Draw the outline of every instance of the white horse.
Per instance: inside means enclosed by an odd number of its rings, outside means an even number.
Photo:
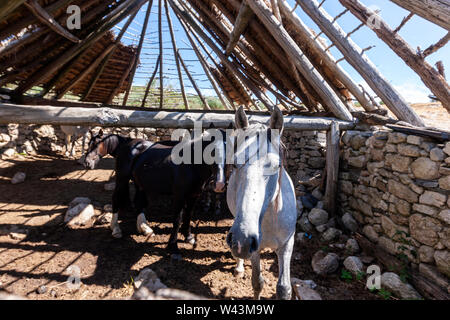
[[[69,157],[74,157],[74,151],[75,143],[80,137],[84,138],[82,140],[82,154],[84,154],[85,148],[86,137],[88,130],[89,132],[89,127],[77,126],[67,126],[61,125],[60,127],[63,132],[65,135],[65,154],[71,156]],[[70,154],[69,151],[69,146],[70,148]]]
[[[251,259],[252,269],[252,284],[254,291],[254,298],[259,300],[264,283],[264,279],[261,274],[260,261],[260,251],[265,248],[270,248],[276,252],[278,258],[279,272],[279,277],[276,290],[278,299],[291,299],[292,290],[290,280],[290,264],[293,247],[297,216],[295,190],[291,179],[282,165],[281,138],[284,122],[282,112],[276,106],[272,114],[269,127],[260,124],[250,125],[242,106],[235,114],[235,125],[237,129],[233,134],[237,142],[237,150],[234,156],[234,168],[230,178],[227,193],[227,202],[230,210],[235,218],[234,222],[227,236],[227,242],[238,263],[235,271],[242,274],[244,270],[244,259]]]

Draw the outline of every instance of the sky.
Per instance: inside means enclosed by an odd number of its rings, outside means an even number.
[[[405,98],[409,102],[414,103],[431,101],[428,97],[431,93],[414,71],[407,66],[372,30],[365,26],[352,35],[352,39],[359,47],[364,48],[375,45],[373,49],[365,53],[386,78]],[[153,72],[159,52],[158,35],[158,1],[154,0],[149,25],[146,32],[146,38],[140,60],[141,64],[137,71],[133,85],[145,85]],[[413,48],[419,47],[424,50],[441,39],[448,31],[418,16],[414,16],[402,29],[399,33]],[[172,10],[170,10],[177,45],[181,51],[181,55],[204,95],[216,95],[190,46],[188,40],[181,25]],[[381,9],[379,14],[394,30],[404,18],[410,13],[388,0],[359,0],[364,4],[373,9]],[[171,40],[166,17],[163,10],[164,73],[168,76],[164,80],[165,86],[169,84],[175,88],[179,88],[178,78],[172,49]],[[147,8],[147,3],[141,9],[122,40],[126,44],[137,45]],[[446,46],[426,59],[433,67],[437,61],[443,61],[445,67],[450,65],[450,44]],[[349,32],[356,28],[361,22],[350,13],[346,13],[337,22],[345,32]],[[351,77],[356,83],[364,85],[372,93],[364,80],[352,66],[345,61],[339,64]],[[344,11],[344,7],[336,0],[327,0],[322,7],[333,17]],[[308,26],[318,33],[320,30],[301,8],[297,6],[296,13]],[[191,94],[196,94],[187,77],[183,72],[186,91]],[[337,60],[343,56],[334,46],[330,51]],[[119,31],[125,20],[116,26],[115,31]],[[294,8],[295,0],[288,0],[289,5]],[[328,41],[327,36],[322,36]]]

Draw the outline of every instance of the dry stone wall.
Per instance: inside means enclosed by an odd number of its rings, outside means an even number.
[[[371,241],[395,256],[407,259],[427,277],[449,291],[450,263],[450,142],[444,143],[421,137],[382,129],[374,132],[349,131],[344,134],[341,141],[341,168],[339,178],[339,191],[338,196],[342,216],[351,214],[359,224],[358,229]]]

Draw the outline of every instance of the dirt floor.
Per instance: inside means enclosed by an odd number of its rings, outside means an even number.
[[[19,156],[14,159],[0,162],[0,228],[7,229],[13,226],[27,230],[27,235],[22,240],[19,234],[0,234],[0,288],[12,293],[34,299],[113,299],[130,297],[133,291],[132,282],[142,268],[149,267],[157,273],[163,283],[169,287],[181,289],[209,298],[228,299],[246,299],[252,297],[250,263],[246,263],[245,278],[239,279],[233,276],[234,262],[225,241],[226,234],[232,223],[230,213],[217,214],[205,212],[204,208],[198,207],[192,224],[197,235],[197,247],[180,242],[183,261],[172,262],[164,249],[168,239],[171,224],[167,215],[170,198],[163,198],[150,209],[149,219],[156,235],[150,238],[135,234],[135,220],[131,214],[122,220],[123,239],[113,239],[108,225],[94,225],[73,230],[66,228],[62,222],[67,206],[73,198],[83,196],[91,198],[100,215],[102,206],[111,202],[112,191],[104,191],[104,184],[112,179],[114,159],[110,158],[104,159],[97,170],[87,171],[74,161],[57,156]],[[296,245],[292,261],[292,276],[305,280],[312,279],[318,284],[317,290],[324,299],[376,299],[380,297],[365,290],[365,279],[347,282],[340,278],[341,271],[325,278],[314,275],[311,266],[311,255],[324,246],[313,239]],[[262,262],[266,284],[262,294],[263,299],[274,299],[278,272],[275,253],[264,252]],[[68,267],[74,265],[80,267],[82,286],[73,292],[66,284],[69,276]],[[27,176],[25,183],[12,185],[9,179],[18,171],[26,172]],[[45,284],[47,292],[39,294],[36,289]]]

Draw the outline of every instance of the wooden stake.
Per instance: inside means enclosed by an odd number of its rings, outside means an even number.
[[[337,188],[339,169],[339,149],[340,135],[339,126],[336,122],[332,122],[330,129],[327,133],[326,160],[326,168],[327,176],[326,180],[325,203],[325,207],[329,214],[332,216],[336,215],[337,208],[336,204],[337,194]]]

